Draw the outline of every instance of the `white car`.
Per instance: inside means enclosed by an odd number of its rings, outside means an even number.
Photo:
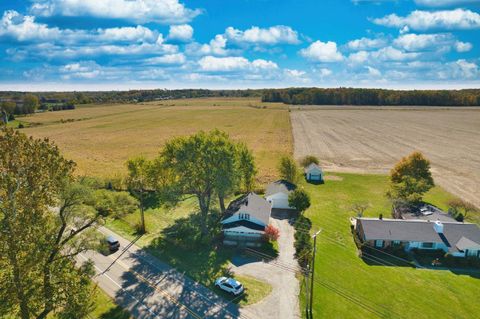
[[[424,216],[433,215],[433,212],[426,207],[422,207],[420,210],[420,213]]]
[[[219,278],[215,281],[215,286],[223,290],[236,296],[241,294],[244,290],[243,285],[239,282],[232,278],[223,277]]]

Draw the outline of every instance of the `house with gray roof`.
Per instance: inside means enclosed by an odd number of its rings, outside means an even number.
[[[361,241],[365,244],[380,249],[392,246],[403,247],[407,252],[413,249],[424,250],[442,250],[447,254],[457,257],[475,257],[480,258],[480,229],[476,224],[455,222],[420,220],[383,219],[373,218],[357,218],[355,228],[356,233]]]
[[[293,184],[285,180],[279,180],[269,184],[266,189],[265,197],[268,202],[271,203],[272,208],[277,209],[295,209],[292,207],[290,207],[288,200],[289,194],[296,189],[296,185]]]
[[[271,212],[271,204],[260,196],[252,192],[238,198],[230,203],[221,222],[224,236],[224,244],[231,245],[259,246],[266,227],[269,223]]]

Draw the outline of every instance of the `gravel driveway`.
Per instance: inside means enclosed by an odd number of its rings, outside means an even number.
[[[274,264],[279,262],[283,265],[289,265],[289,268],[297,268],[297,262],[294,258],[294,228],[289,224],[288,219],[275,219],[271,218],[269,222],[279,229],[280,235],[278,242],[279,250],[279,254],[278,258],[271,262],[255,261],[244,264],[240,266],[233,266],[232,269],[235,273],[251,276],[267,282],[272,286],[272,290],[271,294],[257,304],[251,305],[240,309],[240,313],[249,318],[282,319],[293,319],[300,318],[299,303],[298,299],[299,291],[299,283],[293,270],[289,270]]]

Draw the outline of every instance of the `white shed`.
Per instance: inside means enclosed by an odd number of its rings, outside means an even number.
[[[323,172],[321,168],[316,164],[315,163],[311,163],[308,167],[305,168],[305,176],[307,181],[319,182],[323,182]]]

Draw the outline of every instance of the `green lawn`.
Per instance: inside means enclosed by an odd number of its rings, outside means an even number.
[[[355,214],[349,210],[354,202],[369,202],[371,206],[364,215],[370,217],[377,217],[381,212],[385,218],[390,217],[390,205],[384,194],[388,184],[387,176],[375,175],[336,174],[340,180],[329,180],[323,185],[304,184],[312,198],[312,205],[305,215],[313,221],[313,231],[322,227],[323,230],[318,240],[316,264],[316,278],[322,282],[315,285],[314,312],[315,318],[372,318],[376,317],[393,318],[476,318],[480,312],[480,304],[477,299],[480,294],[480,275],[475,276],[455,274],[449,271],[415,269],[401,262],[402,266],[383,266],[376,263],[367,264],[357,256],[357,250],[351,235],[349,218]],[[445,209],[447,200],[452,196],[439,188],[434,188],[424,197],[426,201]],[[302,287],[300,309],[304,310],[304,287]]]
[[[196,281],[214,290],[228,300],[232,300],[239,305],[247,305],[255,303],[267,296],[271,290],[271,286],[264,282],[250,277],[234,276],[229,268],[229,262],[238,252],[233,248],[225,248],[219,239],[219,215],[213,215],[209,222],[211,231],[207,239],[201,240],[200,235],[199,220],[200,216],[196,213],[198,206],[195,198],[189,198],[173,209],[153,208],[146,210],[146,223],[148,233],[139,239],[136,244],[146,249],[150,253]],[[134,228],[139,219],[139,213],[125,216],[122,220],[108,220],[106,226],[126,238],[132,240],[138,236]],[[245,292],[240,298],[236,298],[217,290],[214,286],[215,279],[222,276],[232,276],[241,281],[245,288]],[[265,244],[264,251],[272,255],[276,253],[275,245]]]
[[[112,299],[108,296],[99,288],[98,289],[96,301],[96,307],[94,311],[90,315],[91,318],[108,319],[127,319],[131,318],[129,313],[121,308],[120,306],[116,305]]]
[[[130,314],[119,306],[115,304],[112,298],[111,298],[104,292],[100,288],[96,288],[95,309],[88,315],[87,319],[129,319],[131,318]],[[52,319],[58,318],[52,314],[46,317]]]

